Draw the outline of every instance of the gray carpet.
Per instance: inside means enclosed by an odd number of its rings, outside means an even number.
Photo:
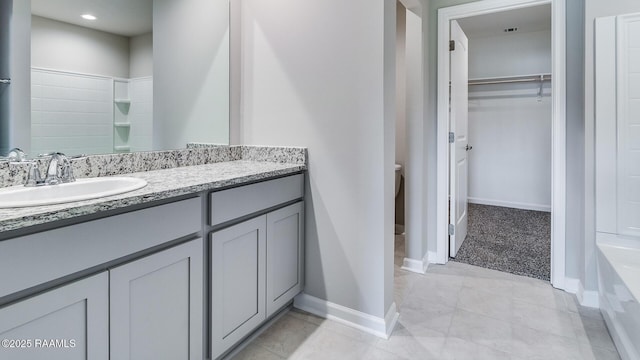
[[[544,212],[474,204],[469,204],[469,219],[467,236],[456,256],[455,261],[525,276],[546,280],[550,280],[550,212]]]

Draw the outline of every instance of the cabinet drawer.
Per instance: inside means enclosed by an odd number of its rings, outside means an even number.
[[[20,237],[0,242],[0,274],[13,274],[0,281],[0,298],[7,295],[93,267],[175,239],[201,231],[201,205],[200,198],[193,198],[123,214]]]
[[[292,176],[248,185],[212,193],[210,197],[211,214],[210,221],[210,225],[214,226],[265,209],[290,201],[302,198],[304,193],[304,174],[299,174]]]

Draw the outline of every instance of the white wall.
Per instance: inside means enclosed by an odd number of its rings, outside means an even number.
[[[129,65],[129,78],[148,77],[153,75],[153,36],[151,32],[149,33],[136,36],[130,38],[129,49],[129,54],[130,58]]]
[[[154,87],[154,149],[181,148],[188,142],[229,143],[229,25],[229,2],[225,0],[155,0],[153,10],[153,43],[154,63],[153,67]]]
[[[129,78],[129,38],[36,16],[32,16],[31,31],[31,65],[34,67],[67,71],[97,75]]]
[[[355,0],[346,2],[337,0],[307,0],[302,7],[295,0],[244,0],[241,7],[242,84],[242,142],[248,144],[307,146],[309,150],[309,167],[306,204],[306,277],[305,294],[380,318],[385,316],[393,301],[393,214],[395,83],[395,0]]]
[[[551,73],[551,31],[548,30],[489,37],[472,37],[469,41],[469,78],[475,78],[524,75],[530,74]]]
[[[469,153],[469,202],[483,204],[546,211],[551,210],[551,134],[552,124],[549,82],[545,82],[544,96],[538,102],[539,83],[470,86],[469,91],[469,144],[474,147]],[[479,78],[551,73],[551,30],[491,37],[473,38],[469,39],[469,78]]]

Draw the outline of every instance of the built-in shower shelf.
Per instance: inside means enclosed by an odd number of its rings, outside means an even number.
[[[129,123],[120,122],[118,123],[114,123],[114,126],[120,128],[130,128],[131,124]]]
[[[123,104],[130,104],[131,102],[131,100],[130,99],[122,98],[118,98],[114,99],[115,104],[116,103]]]

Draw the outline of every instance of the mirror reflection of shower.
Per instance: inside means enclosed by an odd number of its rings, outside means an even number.
[[[84,4],[69,0],[31,0],[31,154],[59,151],[72,155],[79,154],[112,153],[148,150],[152,149],[153,121],[153,0],[140,0],[112,3],[101,1],[94,1]]]

